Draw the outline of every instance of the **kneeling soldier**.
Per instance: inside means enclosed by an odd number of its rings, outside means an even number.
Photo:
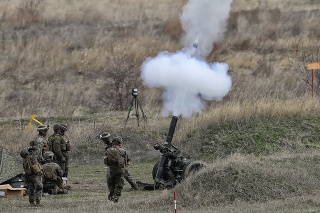
[[[45,164],[42,165],[44,176],[44,192],[48,192],[50,194],[58,194],[56,193],[66,194],[68,190],[64,189],[62,177],[63,175],[63,171],[60,166],[56,163],[53,162],[54,155],[52,151],[48,151],[44,153],[44,156]]]

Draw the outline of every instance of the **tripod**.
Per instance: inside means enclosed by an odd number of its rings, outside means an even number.
[[[133,95],[134,98],[133,99],[131,102],[128,113],[125,125],[126,127],[130,113],[134,105],[135,115],[137,119],[138,124],[138,128],[140,126],[140,122],[139,117],[140,117],[139,110],[140,109],[142,113],[142,117],[146,124],[147,120],[147,119],[146,115],[145,115],[139,100],[137,97],[137,95]]]

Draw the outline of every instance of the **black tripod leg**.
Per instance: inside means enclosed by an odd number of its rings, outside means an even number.
[[[132,109],[135,98],[131,101],[131,102],[128,113],[126,120],[125,127],[127,124],[127,123],[130,113]]]
[[[135,105],[136,115],[137,119],[138,127],[140,126],[139,117],[139,101],[136,97]]]
[[[144,121],[147,122],[147,118],[144,112],[140,103],[139,101],[139,107],[142,113]]]

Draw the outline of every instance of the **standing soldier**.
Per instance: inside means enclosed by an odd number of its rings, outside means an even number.
[[[108,199],[113,202],[117,203],[121,195],[121,192],[124,186],[124,169],[125,165],[124,158],[122,157],[120,148],[121,148],[122,139],[119,137],[117,137],[112,140],[112,147],[106,150],[106,157],[104,161],[106,165],[110,167],[110,176],[107,180],[108,187],[109,191]]]
[[[38,152],[31,153],[33,149],[28,148],[30,149],[26,150],[21,150],[20,155],[23,159],[23,167],[25,174],[25,178],[28,185],[29,199],[30,205],[33,206],[40,206],[40,201],[41,201],[43,185],[42,180],[43,182],[43,176],[41,166],[39,162],[39,158]]]
[[[71,148],[69,141],[65,140],[64,137],[65,133],[68,129],[66,124],[56,124],[53,126],[54,134],[50,136],[48,141],[49,145],[49,150],[53,152],[54,154],[54,162],[56,162],[62,168],[63,172],[63,177],[62,179],[67,183],[68,170],[69,166],[69,152]]]
[[[138,190],[138,187],[136,183],[133,179],[130,173],[129,172],[128,167],[130,164],[131,160],[128,156],[126,150],[125,151],[122,147],[121,149],[121,152],[123,157],[125,160],[125,166],[124,177],[126,180],[130,185],[132,189]],[[110,140],[110,133],[106,132],[105,132],[101,134],[100,135],[100,139],[106,144],[105,151],[109,148],[112,147],[112,143]],[[108,166],[107,169],[107,181],[110,176],[110,170]],[[121,140],[122,142],[122,139]]]
[[[43,155],[45,151],[48,151],[48,142],[46,138],[49,129],[49,125],[41,125],[37,127],[38,134],[36,138],[32,141],[30,142],[30,146],[37,146],[39,149],[43,157]]]

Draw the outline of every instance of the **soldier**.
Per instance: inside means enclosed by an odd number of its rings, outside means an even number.
[[[117,137],[112,140],[112,147],[107,149],[106,153],[105,164],[110,167],[110,176],[107,180],[108,187],[109,191],[108,199],[113,202],[117,203],[121,195],[121,192],[124,186],[124,170],[125,164],[124,159],[121,154],[121,147],[122,139],[119,137]]]
[[[44,191],[48,192],[50,194],[55,194],[59,193],[62,194],[66,194],[68,190],[64,189],[62,177],[64,173],[60,166],[56,163],[52,162],[54,157],[54,153],[50,151],[48,151],[44,153],[45,165],[44,163],[42,167],[44,175]]]
[[[49,145],[49,150],[53,152],[54,154],[54,162],[56,162],[62,168],[63,172],[63,178],[62,178],[66,183],[67,181],[69,163],[69,152],[71,148],[69,141],[65,140],[63,136],[64,136],[66,131],[68,130],[67,125],[63,124],[56,124],[53,126],[54,134],[50,136],[48,141]]]
[[[49,125],[41,125],[37,127],[38,134],[36,138],[32,141],[30,142],[30,146],[37,146],[39,149],[43,157],[44,152],[47,151],[48,151],[48,142],[46,138],[49,129]]]
[[[125,165],[126,163],[124,177],[126,180],[130,185],[133,189],[138,190],[138,187],[136,183],[133,179],[130,173],[129,172],[128,167],[130,164],[131,159],[128,157],[127,152],[123,149],[121,147],[123,157],[125,158]],[[105,152],[108,148],[112,147],[112,143],[110,140],[110,133],[106,132],[100,134],[100,139],[107,145],[105,149]],[[110,171],[108,166],[107,169],[107,180],[110,176]]]
[[[32,153],[34,149],[30,148],[27,150],[21,150],[20,155],[23,159],[23,167],[25,174],[25,178],[28,185],[29,199],[30,205],[33,206],[40,206],[40,203],[42,195],[43,183],[42,184],[43,179],[43,175],[40,163],[39,164],[38,152],[36,152]]]

